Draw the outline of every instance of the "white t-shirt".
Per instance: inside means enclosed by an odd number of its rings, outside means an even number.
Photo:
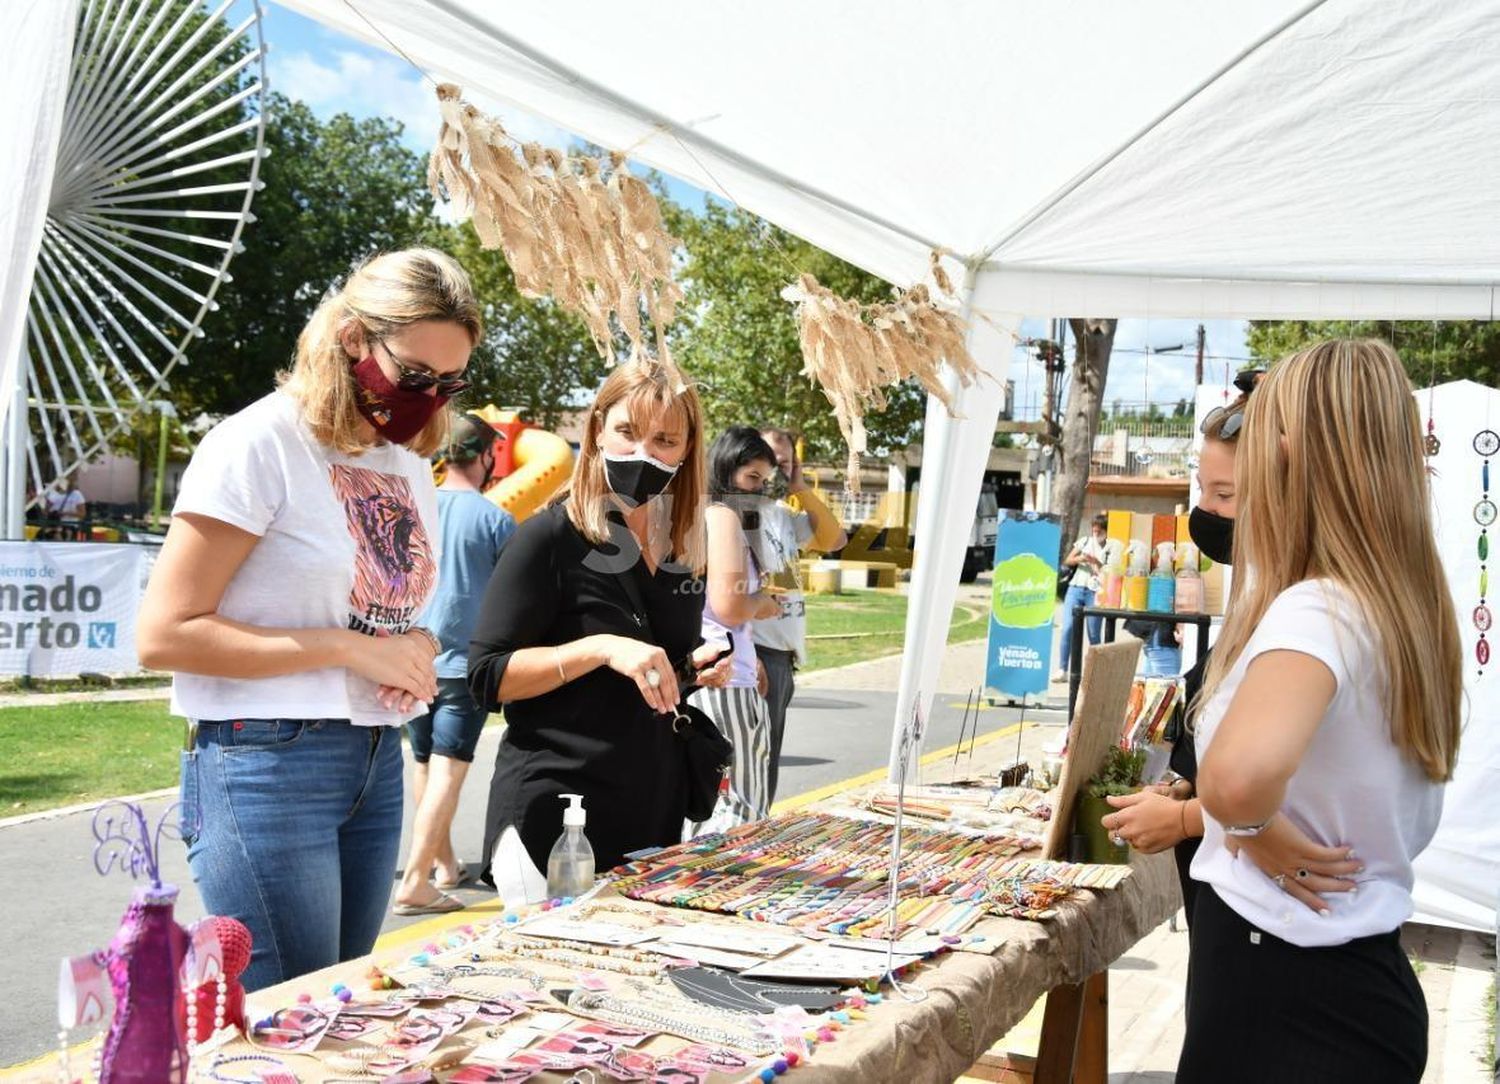
[[[794,510],[784,502],[766,502],[761,514],[759,531],[749,533],[752,548],[769,582],[784,590],[776,595],[780,608],[779,616],[753,622],[754,644],[777,650],[794,652],[799,664],[806,662],[805,599],[800,589],[798,553],[815,536],[811,518],[806,512]]]
[[[439,526],[435,488],[428,463],[402,446],[383,444],[355,457],[334,453],[318,442],[302,422],[297,402],[279,390],[223,421],[205,436],[182,478],[174,514],[193,513],[216,519],[261,537],[227,586],[217,613],[254,626],[289,628],[349,628],[370,635],[396,635],[410,628],[431,594],[437,579]],[[358,725],[397,725],[427,710],[424,704],[403,715],[380,707],[374,683],[340,667],[250,680],[179,673],[174,676],[172,711],[190,718],[208,720],[247,718],[346,718]]]
[[[1335,581],[1306,580],[1283,591],[1271,604],[1230,673],[1199,714],[1194,737],[1200,763],[1251,661],[1264,652],[1291,649],[1324,662],[1337,681],[1335,696],[1287,787],[1281,812],[1319,844],[1353,847],[1366,869],[1357,877],[1358,892],[1324,895],[1332,913],[1323,918],[1284,892],[1245,855],[1230,856],[1221,824],[1204,812],[1205,836],[1191,867],[1192,877],[1212,885],[1223,901],[1247,922],[1286,941],[1306,947],[1335,945],[1398,928],[1411,914],[1412,862],[1433,837],[1441,814],[1443,789],[1395,747],[1383,698],[1382,660],[1355,599]]]
[[[82,518],[82,510],[86,503],[86,498],[78,489],[71,489],[65,493],[55,492],[48,494],[46,500],[48,512],[56,515],[65,520],[76,520]]]
[[[1081,562],[1076,567],[1069,581],[1070,585],[1097,592],[1100,586],[1100,581],[1097,569]],[[1102,565],[1107,556],[1106,542],[1095,538],[1091,532],[1076,541],[1072,549],[1085,555],[1094,557]]]

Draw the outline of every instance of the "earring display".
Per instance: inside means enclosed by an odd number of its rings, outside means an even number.
[[[1500,448],[1500,434],[1487,428],[1477,432],[1473,442],[1474,451],[1482,458],[1481,473],[1481,497],[1474,507],[1473,516],[1480,529],[1476,547],[1479,564],[1479,600],[1472,613],[1472,620],[1479,634],[1475,647],[1475,654],[1481,678],[1490,660],[1491,649],[1487,634],[1494,621],[1487,603],[1488,585],[1488,562],[1490,542],[1488,530],[1497,520],[1497,507],[1490,495],[1490,460]]]

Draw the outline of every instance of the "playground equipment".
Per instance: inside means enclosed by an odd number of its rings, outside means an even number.
[[[570,480],[573,464],[573,451],[568,442],[558,435],[521,420],[519,411],[502,409],[488,405],[469,412],[489,423],[499,435],[494,476],[491,484],[485,492],[486,497],[513,516],[518,523],[536,512]],[[439,484],[445,473],[445,465],[439,463],[433,471]]]

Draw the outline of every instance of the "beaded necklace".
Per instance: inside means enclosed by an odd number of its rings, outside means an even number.
[[[608,993],[575,989],[567,999],[568,1011],[580,1016],[673,1035],[712,1045],[729,1047],[761,1055],[772,1053],[778,1049],[777,1037],[769,1029],[755,1024],[740,1014],[726,1014],[729,1018],[718,1015],[723,1011],[701,1006],[687,1006],[686,1011],[694,1014],[688,1017],[644,1001],[628,1001]],[[715,1023],[703,1023],[704,1010],[714,1017]]]

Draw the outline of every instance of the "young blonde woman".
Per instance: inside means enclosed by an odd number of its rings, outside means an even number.
[[[1456,618],[1434,540],[1418,413],[1407,378],[1393,351],[1381,342],[1322,342],[1280,363],[1261,381],[1248,405],[1236,463],[1235,579],[1227,620],[1212,657],[1195,722],[1204,839],[1191,870],[1200,883],[1191,946],[1187,1032],[1177,1076],[1178,1082],[1417,1082],[1426,1062],[1427,1018],[1421,990],[1399,943],[1400,926],[1411,915],[1412,862],[1432,838],[1457,754],[1460,720],[1460,648]],[[1313,843],[1339,848],[1337,862],[1305,860]]]
[[[595,397],[568,494],[520,526],[500,557],[476,621],[469,656],[469,688],[476,702],[492,711],[504,708],[507,725],[491,786],[484,848],[491,880],[505,900],[544,899],[547,857],[562,829],[563,793],[583,794],[589,838],[599,872],[614,867],[632,850],[679,841],[688,798],[683,753],[672,726],[674,708],[691,692],[679,684],[679,672],[701,685],[723,684],[728,663],[703,670],[717,646],[702,644],[703,596],[694,579],[704,570],[702,416],[695,390],[655,364],[632,363],[616,367]]]
[[[427,456],[445,440],[447,398],[466,388],[463,374],[482,329],[478,307],[463,269],[439,251],[414,249],[379,256],[353,270],[345,284],[322,301],[299,337],[293,368],[276,391],[222,422],[205,437],[183,478],[171,526],[142,605],[137,642],[143,666],[174,672],[173,710],[194,721],[197,738],[183,759],[182,786],[189,860],[207,910],[244,921],[254,940],[244,985],[252,991],[370,951],[383,920],[399,845],[402,811],[401,725],[435,695],[435,637],[413,625],[436,581],[437,501]]]

